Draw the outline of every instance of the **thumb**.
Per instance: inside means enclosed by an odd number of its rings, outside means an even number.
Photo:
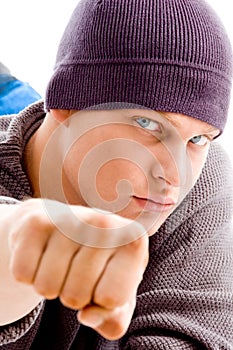
[[[126,332],[128,328],[135,308],[136,302],[136,298],[133,300],[111,310],[100,307],[97,305],[89,305],[78,312],[78,318],[79,322],[85,325],[94,329],[101,335],[109,340],[113,340],[121,338]]]

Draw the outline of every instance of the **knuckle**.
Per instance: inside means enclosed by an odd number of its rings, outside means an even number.
[[[15,279],[19,282],[30,283],[31,281],[31,280],[30,276],[26,276],[28,275],[26,274],[21,270],[23,269],[17,268],[12,268],[12,273]]]
[[[66,307],[73,309],[81,309],[82,307],[82,305],[74,298],[70,296],[69,297],[65,296],[60,296],[60,300],[62,304]]]
[[[83,298],[76,293],[68,292],[62,292],[60,295],[60,300],[64,306],[74,309],[81,309],[85,307],[89,302],[89,300],[86,300],[88,299],[83,297]]]
[[[37,293],[47,298],[48,295],[49,297],[50,292],[49,294],[49,290],[44,283],[42,283],[34,282],[33,286]]]
[[[143,235],[143,236],[133,241],[128,245],[135,251],[139,250],[140,251],[148,248],[148,237],[145,235]]]
[[[33,229],[34,233],[41,231],[37,229],[43,227],[45,230],[49,224],[42,216],[38,211],[27,211],[29,212],[25,215],[23,225],[24,223],[25,228],[29,228],[28,229],[29,234],[32,229]]]
[[[101,229],[108,229],[110,226],[110,222],[108,221],[110,221],[107,215],[100,213],[96,213],[94,218],[95,223],[96,227],[97,227]]]
[[[27,232],[31,235],[31,229],[35,229],[35,232],[41,231],[37,229],[42,227],[47,228],[51,228],[52,224],[47,215],[44,208],[43,207],[41,202],[37,199],[29,199],[19,205],[18,214],[19,221],[21,225],[25,228],[24,232]],[[27,227],[29,230],[27,231]]]
[[[123,247],[123,249],[125,249],[127,253],[131,255],[132,253],[132,257],[141,257],[137,260],[140,265],[142,260],[143,261],[143,265],[147,265],[149,257],[149,248],[148,237],[143,236],[143,237],[140,238],[131,242]]]
[[[117,307],[118,307],[124,303],[124,299],[123,301],[122,298],[112,295],[104,293],[100,292],[102,293],[97,293],[94,297],[94,303],[98,305],[102,306],[107,309],[114,309]]]
[[[34,284],[34,288],[38,294],[42,295],[43,296],[47,299],[52,300],[50,299],[54,299],[58,297],[58,291],[54,288],[50,287],[49,289],[46,285],[40,284]]]

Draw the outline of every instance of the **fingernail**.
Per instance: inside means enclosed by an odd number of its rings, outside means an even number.
[[[89,315],[83,319],[80,316],[79,320],[82,324],[92,328],[96,328],[102,324],[103,323],[103,319],[100,315],[96,314],[92,314],[94,315]]]

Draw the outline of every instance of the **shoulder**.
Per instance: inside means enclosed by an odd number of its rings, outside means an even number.
[[[18,114],[12,114],[0,116],[0,142],[2,147],[10,147],[11,144],[18,144],[22,139],[27,142],[31,135],[35,130],[42,122],[44,118],[45,114],[43,101],[40,101],[33,104],[26,108]]]

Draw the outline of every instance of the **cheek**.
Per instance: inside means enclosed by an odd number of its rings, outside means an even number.
[[[142,188],[144,193],[148,192],[148,187],[147,180],[146,176],[140,167],[136,164],[129,160],[119,159],[115,159],[103,164],[96,174],[96,188],[99,195],[104,199],[108,201],[116,200],[120,196],[126,196],[130,197],[131,194],[138,194],[140,188]]]
[[[85,152],[82,150],[81,154],[73,147],[67,155],[64,164],[63,170],[64,178],[68,179],[68,187],[82,199],[79,203],[85,205],[117,213],[121,212],[130,205],[132,195],[148,194],[148,180],[146,174],[139,160],[134,161],[125,155],[125,159],[118,155],[119,149],[98,145],[94,148]],[[66,196],[68,192],[66,189]]]
[[[192,186],[195,184],[199,177],[202,171],[206,161],[208,153],[209,147],[206,148],[206,149],[201,152],[199,152],[196,154],[194,154],[190,153],[190,157],[192,170],[192,175],[193,181]]]

